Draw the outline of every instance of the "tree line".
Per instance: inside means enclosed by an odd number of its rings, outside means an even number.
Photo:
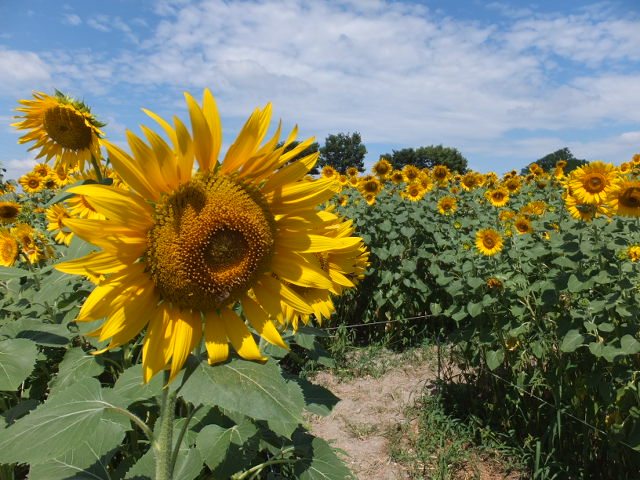
[[[319,159],[314,169],[309,173],[317,175],[325,165],[329,165],[341,174],[346,174],[346,170],[350,167],[355,167],[361,172],[365,172],[364,161],[367,151],[359,132],[331,134],[326,137],[324,146],[320,147],[318,142],[313,143],[291,161],[299,159],[312,153],[319,152]],[[413,148],[405,148],[380,155],[380,159],[385,158],[391,163],[394,169],[401,169],[406,165],[414,165],[420,168],[432,168],[436,165],[446,165],[451,170],[463,174],[468,171],[468,161],[456,148],[446,147],[440,144]],[[577,159],[566,147],[541,158],[531,163],[537,163],[545,172],[552,172],[557,162],[562,159],[568,163],[563,171],[568,172],[581,165],[585,164],[586,160]],[[300,144],[295,140],[285,149],[285,153]],[[529,170],[530,164],[521,169],[521,173],[526,174]]]

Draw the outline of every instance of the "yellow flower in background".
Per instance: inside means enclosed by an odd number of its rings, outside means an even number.
[[[443,165],[435,165],[432,171],[432,176],[435,182],[441,185],[446,184],[449,180],[451,176],[451,171],[447,166]]]
[[[357,237],[336,238],[317,234],[312,227],[323,222],[316,207],[332,198],[341,188],[335,179],[324,178],[310,181],[302,180],[317,161],[318,153],[291,161],[312,143],[310,138],[285,153],[285,149],[295,140],[296,128],[279,148],[280,129],[264,143],[271,119],[271,105],[255,110],[222,160],[218,160],[222,139],[222,127],[213,95],[206,89],[202,106],[186,93],[192,135],[177,118],[175,128],[153,113],[146,112],[162,126],[172,146],[148,128],[144,130],[153,148],[129,131],[128,136],[133,155],[105,141],[113,167],[133,191],[105,185],[86,185],[70,188],[107,219],[67,219],[64,223],[77,235],[103,250],[56,266],[61,271],[76,274],[102,274],[106,276],[83,303],[77,321],[92,321],[107,316],[105,323],[93,333],[101,341],[111,339],[105,350],[123,345],[146,328],[142,354],[144,382],[160,371],[169,369],[171,382],[204,334],[210,364],[227,360],[230,343],[244,359],[264,360],[252,334],[234,308],[239,305],[248,322],[266,340],[287,349],[271,318],[279,318],[282,302],[304,315],[313,313],[313,308],[288,285],[325,290],[334,289],[334,282],[317,257],[324,252],[352,251],[362,240]],[[195,155],[200,170],[192,174]]]
[[[50,174],[43,178],[43,189],[47,189],[54,190],[60,187],[60,184],[58,183],[58,179],[55,173],[51,172]]]
[[[509,200],[509,191],[503,187],[499,187],[493,190],[488,190],[485,192],[485,196],[492,205],[496,207],[501,207],[507,204]]]
[[[478,173],[474,172],[469,172],[462,176],[460,180],[460,184],[465,191],[471,191],[480,186],[482,182],[482,179]]]
[[[572,195],[566,193],[562,196],[564,197],[565,207],[572,217],[587,222],[591,221],[598,213],[606,213],[606,211],[600,206],[589,203],[584,203],[580,201]]]
[[[47,177],[52,171],[50,167],[46,164],[44,163],[40,163],[36,165],[35,165],[33,169],[32,170],[33,173],[43,178]]]
[[[516,216],[516,212],[515,212],[511,210],[504,210],[500,212],[499,216],[499,220],[504,222],[510,220]]]
[[[62,166],[59,166],[53,170],[53,174],[55,175],[58,185],[63,186],[67,185],[73,182],[72,174],[75,172],[72,170],[68,170]]]
[[[360,180],[360,177],[356,176],[350,176],[349,178],[349,182],[348,184],[352,187],[353,187],[357,188],[359,184]]]
[[[597,161],[574,169],[569,175],[567,182],[568,187],[571,189],[573,195],[579,202],[589,204],[601,204],[605,203],[607,195],[610,192],[617,177],[617,168],[612,164],[607,164]]]
[[[0,201],[0,223],[5,224],[9,224],[15,222],[21,210],[21,205],[13,201]]]
[[[391,182],[397,185],[404,182],[405,178],[403,172],[400,170],[393,170],[390,175]]]
[[[343,186],[347,186],[349,183],[349,177],[346,175],[342,174],[338,176],[338,180],[341,185]]]
[[[425,191],[419,183],[411,183],[406,186],[404,193],[404,197],[408,199],[413,202],[419,201],[424,195]]]
[[[633,262],[639,261],[640,259],[640,245],[632,245],[634,246],[629,246],[626,253],[627,253],[628,258]]]
[[[348,196],[346,195],[341,195],[338,199],[338,204],[343,207],[347,205],[348,203]]]
[[[11,125],[22,130],[30,130],[19,139],[19,143],[36,142],[29,150],[40,149],[36,158],[45,157],[45,162],[55,157],[55,167],[62,166],[68,169],[78,167],[83,171],[85,162],[90,161],[92,156],[96,158],[100,157],[99,139],[103,135],[100,129],[104,124],[98,122],[84,103],[66,96],[56,91],[55,97],[34,91],[33,100],[19,100],[23,106],[14,110],[25,114],[14,117],[23,120]]]
[[[514,221],[513,226],[518,234],[534,233],[533,232],[531,221],[525,216],[522,215],[517,217]]]
[[[522,185],[520,178],[521,177],[515,176],[511,176],[503,182],[503,186],[508,190],[510,194],[514,194],[516,193],[521,189]]]
[[[503,241],[502,236],[498,232],[491,228],[483,229],[477,232],[476,237],[476,246],[479,252],[487,256],[493,255],[501,251],[503,247]]]
[[[36,241],[37,233],[33,227],[25,223],[21,223],[16,225],[11,229],[11,233],[15,236],[19,248],[24,254],[30,263],[37,263],[42,257],[42,250]]]
[[[104,215],[96,210],[92,204],[82,195],[76,195],[66,200],[65,200],[70,216],[85,219],[96,219],[100,220],[105,219]]]
[[[520,213],[524,215],[535,215],[540,216],[544,215],[545,211],[548,206],[546,202],[542,201],[534,201],[525,205],[520,209]]]
[[[339,175],[339,174],[333,167],[329,165],[325,165],[322,169],[322,175],[324,178],[333,179],[337,179]]]
[[[361,178],[358,184],[358,188],[364,197],[369,194],[378,195],[382,191],[383,187],[382,183],[373,175],[369,175]]]
[[[14,235],[6,228],[0,228],[0,265],[7,267],[12,267],[18,256],[19,249],[18,248],[18,243]]]
[[[372,166],[372,172],[382,180],[386,180],[392,171],[393,170],[392,166],[388,160],[384,158],[382,158]]]
[[[43,177],[41,177],[33,172],[29,172],[18,179],[18,182],[22,187],[25,193],[36,193],[42,190],[44,187]]]
[[[414,182],[420,176],[421,172],[418,168],[413,165],[405,165],[402,170],[403,177],[405,182],[410,183]]]
[[[423,170],[420,174],[417,180],[417,181],[421,186],[424,192],[426,193],[430,191],[434,188],[434,185],[430,175]]]
[[[56,232],[55,241],[61,244],[69,245],[73,236],[73,232],[68,229],[64,223],[66,219],[72,218],[70,214],[63,205],[58,203],[46,210],[46,215],[49,223],[47,230],[52,232]]]
[[[363,196],[365,200],[368,205],[373,205],[376,201],[376,195],[372,193],[367,193],[363,195]]]
[[[359,171],[357,167],[349,167],[346,172],[347,176],[352,177],[357,177],[359,173]]]
[[[607,197],[607,202],[614,214],[631,217],[640,217],[640,181],[636,180],[623,179],[619,179],[609,193]]]
[[[455,212],[457,208],[457,201],[454,197],[450,196],[442,197],[438,202],[438,212],[444,215],[449,215]]]

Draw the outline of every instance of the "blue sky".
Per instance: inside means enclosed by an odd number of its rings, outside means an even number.
[[[201,0],[20,1],[5,0],[0,5],[0,159],[13,179],[31,168],[35,155],[17,142],[20,133],[10,126],[18,98],[29,98],[33,90],[52,94],[54,87],[86,101],[100,120],[108,123],[104,131],[111,140],[122,145],[127,128],[139,133],[138,124],[155,125],[139,108],[147,108],[163,116],[187,118],[183,92],[188,91],[200,99],[205,86],[213,90],[222,116],[225,146],[230,143],[254,107],[273,102],[274,124],[281,118],[286,129],[298,123],[301,137],[315,136],[322,146],[327,134],[359,131],[368,150],[367,165],[393,149],[440,144],[460,149],[475,170],[503,172],[523,166],[548,153],[567,146],[579,158],[621,163],[640,151],[640,4],[639,0],[581,1],[421,1],[348,0],[340,1],[264,0],[231,1]]]

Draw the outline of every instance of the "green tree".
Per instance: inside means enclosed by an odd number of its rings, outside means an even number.
[[[572,153],[569,148],[564,147],[539,159],[531,163],[536,163],[546,172],[552,172],[554,169],[558,161],[563,160],[567,162],[567,164],[564,169],[564,172],[567,173],[576,168],[587,163],[587,160],[576,158]],[[529,166],[532,164],[529,164],[519,172],[523,175],[530,173]]]
[[[287,164],[305,157],[311,154],[319,151],[319,143],[315,142],[301,152],[294,156]],[[284,149],[284,153],[286,153],[298,146],[301,142],[297,141],[293,141]],[[308,172],[313,175],[320,173],[318,168],[317,164]],[[278,143],[276,148],[281,148],[284,144],[284,140]]]
[[[367,152],[365,145],[362,142],[360,134],[357,131],[351,134],[339,133],[336,135],[331,134],[326,137],[324,147],[319,148],[320,154],[320,159],[318,163],[319,168],[329,165],[336,169],[340,173],[344,175],[349,167],[356,167],[360,172],[364,172],[364,158]]]
[[[415,149],[411,148],[407,148],[400,150],[393,150],[393,154],[386,154],[381,156],[388,159],[396,169],[400,169],[409,164],[415,165],[419,168],[432,168],[436,165],[446,165],[450,170],[462,173],[466,173],[468,164],[467,160],[457,149],[440,145],[432,145]]]

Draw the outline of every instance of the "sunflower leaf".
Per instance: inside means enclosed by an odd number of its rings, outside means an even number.
[[[0,390],[16,390],[23,381],[29,376],[33,369],[38,351],[36,346],[31,340],[17,338],[0,341]]]

